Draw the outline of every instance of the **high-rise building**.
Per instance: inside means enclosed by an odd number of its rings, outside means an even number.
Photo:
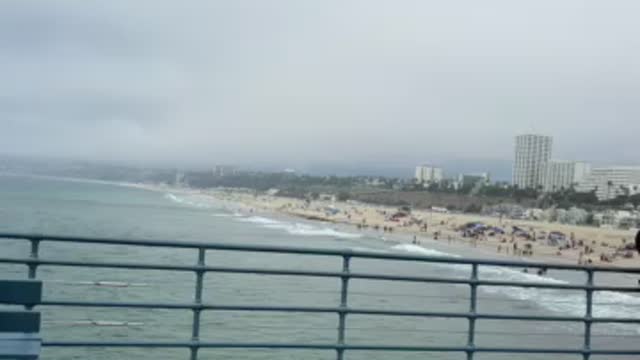
[[[238,169],[233,166],[227,165],[216,165],[213,174],[220,177],[235,175],[237,174],[237,170]]]
[[[581,192],[587,192],[596,191],[596,195],[599,200],[606,200],[613,199],[619,196],[632,195],[640,192],[640,167],[636,166],[612,166],[592,169],[589,175],[577,186],[576,191]]]
[[[545,187],[545,191],[549,192],[553,192],[574,187],[585,179],[585,177],[591,172],[591,165],[585,162],[552,160],[548,165],[547,181]]]
[[[429,165],[421,165],[416,167],[415,176],[416,183],[428,184],[429,183],[440,183],[443,179],[443,172],[442,168]]]
[[[513,184],[519,188],[530,188],[537,189],[546,185],[548,168],[552,150],[552,137],[542,135],[526,134],[515,137],[515,159],[513,171]]]

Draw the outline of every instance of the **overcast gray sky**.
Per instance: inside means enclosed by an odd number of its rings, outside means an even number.
[[[555,136],[555,157],[617,163],[640,162],[638,138],[640,131],[640,1],[535,0],[527,1],[373,1],[318,0],[264,1],[17,1],[0,2],[0,152],[104,160],[195,164],[275,162],[285,164],[373,161],[422,161],[471,158],[511,159],[514,134],[533,131]]]

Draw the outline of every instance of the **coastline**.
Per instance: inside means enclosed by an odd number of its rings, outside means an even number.
[[[418,246],[426,240],[472,252],[476,249],[484,257],[503,260],[512,259],[577,265],[583,251],[581,263],[585,265],[631,268],[640,267],[640,260],[633,251],[633,258],[613,257],[614,252],[626,243],[631,243],[635,234],[630,231],[524,220],[502,219],[475,214],[442,213],[425,210],[412,210],[411,218],[418,219],[427,224],[426,231],[418,225],[409,221],[389,221],[389,216],[397,212],[397,208],[371,204],[322,200],[316,200],[309,202],[300,199],[280,197],[266,194],[256,195],[249,191],[238,189],[217,189],[202,190],[138,185],[136,187],[154,191],[173,192],[188,195],[201,196],[207,199],[222,202],[247,214],[278,214],[318,222],[339,225],[349,231],[393,237],[404,243],[412,244],[414,235]],[[510,235],[513,226],[540,234],[558,231],[573,235],[577,243],[581,241],[584,246],[559,250],[558,246],[548,245],[546,240],[528,241]],[[474,239],[470,237],[463,237],[458,229],[462,225],[473,222],[502,228],[507,232],[503,235],[485,236]],[[531,255],[522,254],[528,243],[532,251]],[[593,250],[591,254],[584,254],[585,245]],[[608,256],[610,260],[602,260],[601,254]],[[514,244],[517,249],[514,255]]]
[[[83,182],[134,188],[150,191],[201,197],[208,202],[212,200],[223,203],[229,208],[236,209],[247,215],[257,213],[278,215],[338,225],[345,230],[357,233],[393,237],[396,242],[412,244],[414,236],[418,246],[425,241],[435,242],[473,254],[476,248],[481,257],[502,260],[524,260],[577,265],[582,251],[582,264],[619,267],[624,268],[640,268],[640,259],[634,251],[633,258],[613,257],[612,254],[626,243],[632,243],[635,234],[630,231],[524,220],[502,219],[476,214],[444,213],[426,210],[413,210],[409,217],[427,224],[427,229],[404,219],[397,221],[389,221],[389,216],[397,212],[397,208],[386,206],[346,201],[315,200],[310,202],[301,199],[281,197],[267,194],[258,194],[246,189],[202,189],[182,188],[156,184],[104,181],[100,180],[19,174],[1,174],[11,176],[25,176],[63,181]],[[555,231],[572,234],[574,238],[593,250],[592,254],[584,254],[584,246],[559,250],[558,246],[547,245],[546,240],[538,240],[534,242],[512,237],[510,231],[513,226],[540,234]],[[506,235],[484,236],[475,239],[462,236],[458,228],[466,223],[480,223],[506,230]],[[520,252],[530,243],[532,254],[525,256]],[[612,261],[602,261],[601,254],[609,256]],[[514,243],[518,250],[513,254]]]

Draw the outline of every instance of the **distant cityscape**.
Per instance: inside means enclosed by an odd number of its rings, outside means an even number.
[[[596,166],[581,160],[559,160],[553,158],[554,139],[548,135],[526,134],[514,137],[511,181],[503,173],[495,176],[489,171],[490,165],[480,162],[462,167],[447,163],[447,167],[432,163],[416,166],[412,175],[406,173],[412,165],[404,164],[405,176],[361,175],[344,176],[324,174],[309,174],[302,170],[283,167],[277,170],[253,170],[230,163],[222,163],[209,168],[195,169],[163,168],[145,168],[78,161],[59,161],[6,157],[0,157],[0,173],[37,175],[92,179],[106,181],[151,184],[162,184],[179,188],[210,189],[244,189],[252,192],[273,194],[278,196],[311,200],[325,198],[390,206],[397,206],[440,211],[482,214],[507,218],[622,228],[640,228],[640,166]]]
[[[519,189],[530,189],[545,193],[551,193],[561,191],[570,190],[581,193],[595,193],[598,200],[603,201],[614,199],[621,196],[631,196],[640,193],[640,166],[619,166],[593,167],[590,163],[583,161],[553,159],[553,138],[549,136],[536,134],[523,134],[515,137],[515,145],[512,184]],[[459,174],[454,177],[446,177],[444,168],[428,164],[416,166],[414,179],[415,183],[427,187],[436,184],[445,184],[455,189],[472,186],[478,188],[491,183],[491,177],[489,172],[466,174]]]

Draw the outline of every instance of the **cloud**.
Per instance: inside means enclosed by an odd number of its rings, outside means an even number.
[[[511,159],[513,135],[530,130],[556,136],[556,156],[604,162],[634,162],[640,98],[639,40],[635,35],[640,30],[635,17],[640,7],[637,2],[532,1],[515,3],[507,1],[438,3],[418,1],[241,1],[208,2],[118,1],[103,2],[11,1],[0,3],[0,152],[170,164],[210,165],[219,162],[303,164],[318,162],[415,162],[467,158]]]

